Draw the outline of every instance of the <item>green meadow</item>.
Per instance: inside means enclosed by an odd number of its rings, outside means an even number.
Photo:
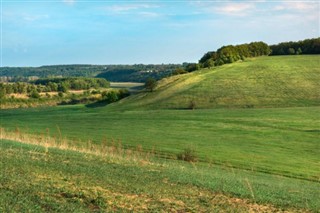
[[[44,134],[48,132],[53,136],[58,136],[59,134],[72,140],[80,146],[89,140],[98,145],[106,140],[111,144],[112,140],[121,142],[124,146],[133,147],[141,145],[143,149],[153,149],[172,158],[177,154],[189,147],[194,148],[199,160],[219,164],[226,164],[234,167],[285,175],[319,181],[319,157],[320,153],[318,140],[319,136],[319,107],[268,109],[224,109],[202,110],[173,110],[127,111],[122,112],[110,111],[105,108],[87,108],[83,106],[63,106],[47,108],[25,109],[1,110],[1,117],[3,126],[13,131],[17,128],[24,132],[39,134]]]
[[[160,81],[155,92],[133,96],[126,100],[122,100],[125,104],[116,105],[117,108],[129,109],[132,108],[155,109],[184,109],[189,108],[190,102],[193,101],[197,108],[263,108],[305,106],[319,106],[320,102],[320,95],[319,91],[320,85],[320,55],[299,55],[293,56],[262,57],[246,59],[245,61],[225,65],[209,69],[204,69],[183,75],[174,76],[170,78],[166,78]]]
[[[78,152],[25,144],[5,140],[1,140],[0,147],[1,160],[0,187],[0,212],[7,212],[222,212],[280,212],[284,210],[294,212],[316,211],[320,208],[320,204],[316,198],[320,196],[319,191],[319,182],[302,180],[275,175],[199,163],[195,164],[185,163],[181,161],[173,161],[157,159],[151,159],[147,161],[115,156],[99,156]]]
[[[154,152],[155,156],[146,163],[132,162],[128,159],[115,159],[110,157],[52,148],[46,149],[41,146],[28,145],[6,140],[1,141],[1,166],[6,171],[1,174],[0,197],[4,201],[0,209],[6,211],[10,206],[14,206],[16,211],[57,211],[64,209],[75,211],[148,211],[217,212],[224,210],[228,212],[269,211],[318,211],[320,207],[319,197],[320,177],[320,136],[320,80],[319,56],[305,56],[260,57],[215,68],[207,69],[163,79],[159,82],[154,92],[142,91],[110,105],[102,106],[98,104],[0,110],[1,127],[8,131],[58,138],[65,138],[74,146],[81,148],[89,143],[97,146],[105,144],[113,147],[115,143],[126,149],[141,149],[143,153]],[[190,163],[177,160],[178,156],[187,149],[192,149],[198,162]],[[195,110],[190,109],[190,101],[195,102]],[[21,201],[28,193],[32,196]]]

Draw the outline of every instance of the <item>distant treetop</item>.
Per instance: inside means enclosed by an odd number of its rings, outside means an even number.
[[[272,49],[271,55],[289,55],[298,54],[296,55],[303,54],[320,54],[320,36],[319,38],[307,39],[300,41],[294,42],[292,41],[288,42],[284,42],[274,45],[270,45],[271,51]]]
[[[232,63],[236,61],[243,60],[248,57],[254,57],[266,55],[269,55],[271,51],[269,47],[266,43],[259,41],[261,42],[253,42],[249,44],[233,45],[224,46],[220,48],[216,51],[211,51],[206,53],[199,61],[202,67],[206,67],[219,66],[225,64]]]
[[[243,60],[246,58],[262,56],[267,55],[288,55],[311,54],[320,54],[320,38],[315,38],[311,39],[306,39],[302,41],[292,42],[284,42],[274,45],[269,45],[261,41],[259,42],[252,42],[248,44],[230,45],[224,46],[215,51],[210,51],[204,54],[202,58],[199,61],[200,66],[204,68],[223,65],[224,64],[232,63],[238,61]]]

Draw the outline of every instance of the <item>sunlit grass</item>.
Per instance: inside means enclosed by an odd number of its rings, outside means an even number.
[[[63,212],[118,211],[123,212],[142,211],[153,212],[158,211],[173,212],[177,211],[184,212],[209,212],[216,211],[239,212],[262,211],[273,212],[285,209],[290,212],[295,211],[318,210],[320,203],[314,198],[319,197],[319,183],[255,172],[239,170],[235,168],[199,163],[192,164],[169,160],[150,159],[150,164],[143,161],[133,161],[129,158],[122,158],[117,160],[113,157],[103,156],[76,151],[63,150],[19,143],[1,139],[0,144],[1,165],[0,182],[0,212]]]
[[[184,109],[188,107],[191,100],[195,101],[197,108],[249,108],[301,106],[314,106],[320,104],[320,74],[319,55],[305,55],[301,56],[284,56],[262,57],[251,59],[247,59],[247,61],[230,64],[210,69],[205,69],[195,72],[183,75],[176,76],[161,80],[157,89],[153,93],[143,94],[129,98],[114,107],[126,109],[134,107],[136,108],[159,109],[163,108],[176,109]]]

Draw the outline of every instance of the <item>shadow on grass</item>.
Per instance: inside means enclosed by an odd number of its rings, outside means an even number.
[[[109,103],[109,102],[105,100],[102,100],[92,103],[84,105],[88,108],[93,108],[104,107],[108,105]]]
[[[303,130],[303,132],[316,133],[320,133],[320,130],[318,129],[312,129],[310,130]]]
[[[130,92],[131,93],[137,93],[141,91],[145,88],[143,84],[142,86],[136,86],[128,88],[127,88]]]

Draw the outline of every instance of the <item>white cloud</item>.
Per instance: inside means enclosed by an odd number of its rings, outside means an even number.
[[[63,0],[63,2],[69,5],[73,5],[75,2],[75,0]]]
[[[320,29],[319,28],[319,20],[320,16],[319,12],[320,6],[320,2],[310,1],[306,2],[298,1],[293,2],[283,1],[272,9],[280,14],[275,15],[275,18],[282,20],[288,23],[289,24],[293,24],[294,22],[301,25],[308,25],[312,24],[314,28]]]
[[[198,7],[202,13],[213,14],[219,14],[231,16],[246,16],[253,12],[256,8],[255,3],[258,3],[256,2],[232,2],[228,1],[224,2],[202,2],[198,1],[200,2],[192,2],[191,5],[194,6]]]
[[[106,10],[114,13],[119,13],[126,12],[130,11],[143,9],[158,8],[159,6],[151,4],[120,4],[118,5],[114,5],[106,7],[103,8],[106,9]]]
[[[161,14],[153,12],[140,12],[139,15],[147,18],[156,18],[161,16]]]
[[[122,15],[128,15],[133,16],[137,18],[150,18],[148,19],[158,18],[164,16],[163,14],[156,11],[155,9],[159,8],[161,6],[154,4],[150,4],[139,3],[135,4],[116,4],[100,8],[108,13],[108,16],[113,15],[117,16]]]
[[[33,24],[35,27],[34,22],[39,21],[40,21],[51,18],[50,17],[50,15],[46,14],[25,13],[21,13],[9,11],[4,11],[2,15],[4,24],[5,23],[9,23],[12,25],[18,25]]]
[[[254,4],[249,2],[250,3],[233,3],[223,4],[218,7],[215,8],[215,11],[219,13],[221,13],[227,15],[245,16],[246,15],[251,11],[256,8]]]
[[[302,12],[311,11],[319,10],[319,2],[304,2],[300,1],[298,2],[284,2],[281,4],[274,7],[274,10],[280,11],[283,10],[293,10]]]

